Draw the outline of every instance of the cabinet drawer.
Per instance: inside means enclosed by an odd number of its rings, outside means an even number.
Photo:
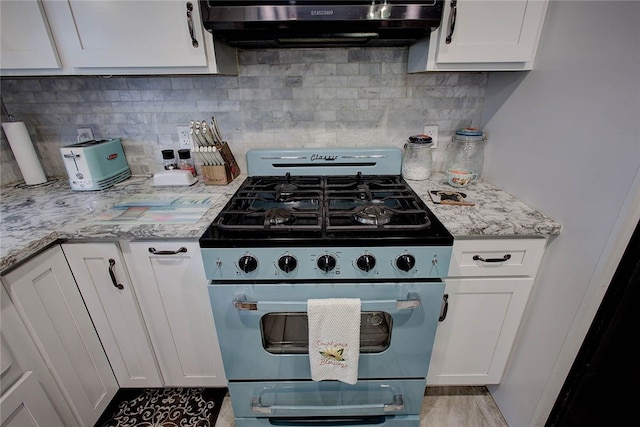
[[[449,269],[449,277],[472,276],[526,276],[535,277],[543,255],[546,242],[546,238],[537,238],[523,239],[516,238],[512,239],[454,239],[452,257]]]

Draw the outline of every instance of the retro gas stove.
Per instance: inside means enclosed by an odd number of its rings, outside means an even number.
[[[328,426],[349,424],[417,426],[438,319],[447,314],[443,280],[448,270],[454,238],[401,176],[401,150],[390,148],[377,149],[253,150],[247,153],[248,176],[200,239],[200,244],[212,308],[234,412],[236,426],[323,424]],[[338,381],[311,381],[307,311],[308,298],[358,298],[362,301],[358,382],[353,385]]]

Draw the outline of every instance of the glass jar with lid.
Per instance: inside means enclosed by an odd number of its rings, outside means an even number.
[[[166,170],[171,170],[178,169],[178,167],[177,162],[175,158],[175,154],[174,150],[170,149],[166,149],[161,151],[163,159],[163,163],[165,171]]]
[[[432,171],[432,138],[427,135],[415,135],[409,137],[408,141],[405,143],[402,161],[402,174],[405,179],[410,180],[424,180],[428,179]]]
[[[193,176],[196,176],[196,171],[194,163],[191,157],[189,149],[179,149],[178,152],[179,161],[178,162],[178,168],[182,170],[187,170],[191,172]]]
[[[445,174],[449,185],[456,187],[465,187],[477,181],[482,175],[484,163],[484,149],[486,138],[483,132],[475,128],[464,128],[456,131],[447,150],[445,164]]]

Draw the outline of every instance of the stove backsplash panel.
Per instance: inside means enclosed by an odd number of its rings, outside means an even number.
[[[180,149],[176,125],[186,125],[191,119],[208,120],[214,115],[219,123],[224,139],[228,141],[245,173],[245,152],[252,148],[347,147],[391,146],[402,147],[408,136],[421,133],[425,124],[439,125],[439,143],[434,156],[435,170],[441,169],[445,148],[456,128],[479,125],[488,74],[459,72],[406,74],[408,48],[346,48],[340,49],[246,50],[239,52],[239,76],[111,76],[3,78],[0,82],[2,98],[9,113],[26,123],[47,177],[66,177],[66,172],[58,148],[77,141],[77,127],[91,127],[96,138],[120,137],[133,174],[152,174],[162,169],[161,149]],[[0,177],[2,185],[21,181],[22,176],[3,132],[0,147]]]

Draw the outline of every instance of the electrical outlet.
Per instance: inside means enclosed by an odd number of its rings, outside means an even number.
[[[93,133],[91,128],[78,128],[77,131],[77,138],[78,142],[82,142],[94,140],[94,138]]]
[[[183,125],[178,125],[177,128],[178,135],[179,141],[179,145],[182,147],[192,147],[192,141],[191,136],[189,132],[189,126]]]
[[[433,148],[437,147],[438,137],[438,125],[426,125],[424,128],[424,134],[429,136],[432,138],[433,142],[432,148]]]

